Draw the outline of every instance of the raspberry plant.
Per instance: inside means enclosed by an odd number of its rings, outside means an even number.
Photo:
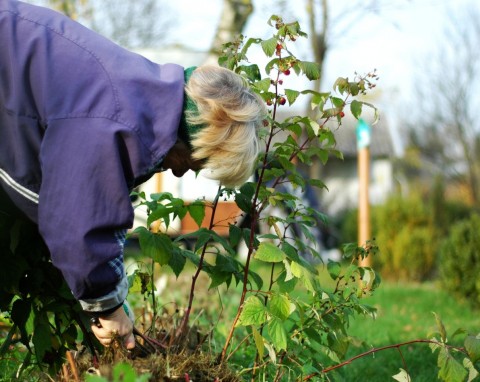
[[[265,149],[259,157],[255,181],[247,182],[237,190],[220,187],[212,203],[200,199],[189,205],[167,193],[154,194],[148,201],[143,193],[139,195],[150,212],[146,226],[136,230],[143,253],[162,265],[169,265],[177,276],[183,272],[187,260],[196,266],[183,318],[172,335],[179,340],[185,337],[195,305],[195,293],[200,272],[206,273],[210,279],[209,289],[234,283],[241,286],[241,293],[236,305],[236,312],[218,359],[236,369],[242,380],[329,380],[329,372],[380,349],[375,349],[342,362],[353,339],[348,334],[349,321],[356,315],[375,316],[375,309],[365,304],[361,299],[371,294],[380,285],[380,278],[372,268],[358,266],[358,260],[377,253],[375,242],[370,241],[359,247],[356,243],[343,245],[343,260],[323,263],[331,280],[327,284],[320,281],[318,269],[309,259],[322,259],[312,231],[319,222],[325,222],[326,216],[302,202],[301,194],[309,187],[326,187],[321,180],[302,176],[299,165],[308,166],[317,160],[325,165],[331,155],[343,157],[335,148],[335,139],[330,125],[340,126],[347,110],[358,120],[365,106],[377,111],[374,106],[359,99],[375,86],[378,78],[375,71],[362,76],[356,74],[353,80],[341,77],[335,81],[332,93],[292,89],[292,73],[314,80],[320,77],[320,68],[317,64],[299,59],[290,48],[298,38],[306,37],[298,22],[286,23],[279,16],[272,16],[268,24],[274,28],[273,36],[267,40],[241,37],[227,45],[218,63],[243,76],[253,90],[261,96],[270,110],[260,135]],[[416,340],[386,347],[399,349],[406,344],[429,343],[434,351],[439,351],[439,378],[448,381],[461,381],[467,372],[471,379],[476,377],[474,363],[479,360],[479,336],[467,336],[464,348],[449,346],[441,320],[437,317],[441,335],[428,340]],[[221,237],[213,230],[218,199],[231,196],[251,224],[245,228],[230,223],[228,238]],[[200,227],[207,207],[213,209],[209,226],[172,240],[164,233],[149,230],[149,225],[158,220],[167,228],[174,217],[183,218],[188,212]],[[279,108],[293,105],[301,97],[309,97],[312,112],[310,116],[293,115],[280,122],[278,115]],[[249,61],[247,55],[255,47],[260,47],[269,60],[262,73],[258,65]],[[238,246],[242,241],[248,249],[245,262],[239,261],[236,255]],[[393,379],[408,381],[407,364]],[[196,240],[193,250],[183,248],[180,243],[191,238]],[[270,206],[281,207],[285,215],[271,214]],[[269,268],[268,275],[265,279],[253,270]],[[259,233],[260,224],[269,227],[268,233]],[[463,366],[455,359],[454,355],[464,355]],[[139,273],[132,277],[138,280]]]
[[[307,90],[297,90],[286,86],[293,82],[292,73],[313,80],[320,78],[320,69],[317,64],[301,60],[292,53],[290,46],[298,37],[307,37],[297,22],[284,23],[280,17],[273,16],[269,21],[275,32],[272,38],[265,40],[254,38],[246,39],[242,36],[225,46],[225,54],[219,60],[220,64],[240,74],[270,107],[260,134],[265,149],[258,159],[257,180],[246,183],[237,190],[220,188],[212,204],[199,200],[189,205],[167,193],[154,194],[149,201],[141,193],[142,203],[150,210],[147,226],[160,219],[167,228],[174,217],[182,218],[188,212],[200,225],[205,215],[204,208],[211,208],[215,211],[218,199],[223,196],[232,196],[244,215],[249,215],[250,226],[244,228],[230,224],[228,238],[221,237],[213,231],[213,216],[210,226],[171,241],[165,233],[153,232],[146,227],[136,229],[143,252],[162,265],[169,265],[178,276],[189,259],[196,267],[184,317],[176,332],[179,339],[187,329],[194,302],[196,283],[200,272],[205,272],[211,279],[210,288],[234,282],[242,286],[235,317],[226,338],[219,360],[234,362],[236,352],[244,352],[242,346],[252,346],[256,355],[249,360],[249,366],[235,365],[243,376],[265,375],[270,380],[279,380],[285,375],[295,375],[295,379],[315,373],[321,374],[326,362],[339,362],[344,356],[351,340],[347,331],[350,319],[356,314],[374,315],[374,309],[362,303],[362,297],[370,294],[379,284],[379,277],[372,268],[357,266],[357,259],[376,253],[375,243],[365,243],[364,247],[349,245],[344,247],[344,259],[349,265],[331,261],[326,264],[333,286],[328,288],[319,281],[317,268],[305,258],[321,259],[312,230],[318,222],[324,222],[326,218],[322,213],[304,204],[301,197],[287,190],[298,190],[300,194],[308,187],[326,187],[319,179],[305,178],[296,164],[301,163],[307,166],[318,160],[325,164],[330,155],[342,156],[335,148],[334,134],[326,125],[331,121],[341,124],[345,107],[358,119],[364,106],[373,106],[354,98],[367,92],[376,78],[375,74],[360,76],[351,81],[345,78],[338,79],[334,85],[338,95]],[[278,108],[293,104],[302,96],[309,97],[314,116],[291,116],[282,121],[277,118]],[[248,61],[247,52],[258,45],[269,59],[263,77],[258,65]],[[242,240],[249,250],[244,264],[236,258],[236,249]],[[269,206],[281,207],[288,212],[285,217],[266,213]],[[179,245],[184,239],[197,238],[193,250],[184,249]],[[260,266],[269,268],[269,277],[265,280],[252,270]],[[271,233],[258,234],[258,224],[267,224]],[[215,260],[207,261],[205,253],[215,253]],[[296,290],[303,290],[306,297],[297,297]],[[294,225],[300,228],[296,233],[290,228]]]
[[[358,260],[378,252],[374,242],[343,245],[343,261],[331,261],[316,267],[309,259],[322,259],[312,230],[327,217],[302,201],[301,194],[309,187],[325,187],[322,180],[303,177],[299,165],[308,166],[316,161],[326,164],[330,155],[343,156],[336,149],[331,124],[340,125],[347,110],[358,119],[364,107],[376,108],[358,98],[374,87],[377,76],[375,72],[349,79],[341,77],[334,83],[334,93],[291,89],[293,74],[315,80],[321,75],[318,64],[301,60],[291,52],[296,39],[306,36],[297,22],[285,23],[279,16],[272,16],[269,22],[275,32],[268,40],[241,37],[227,45],[219,63],[240,74],[264,100],[269,109],[260,135],[265,148],[258,160],[256,181],[247,182],[237,190],[220,187],[212,202],[200,200],[188,204],[168,193],[153,194],[148,199],[144,193],[137,194],[149,213],[146,226],[135,230],[144,256],[151,260],[152,268],[147,271],[139,270],[130,276],[131,292],[137,291],[151,301],[152,326],[143,337],[145,350],[158,348],[160,352],[181,350],[191,328],[199,277],[203,272],[211,279],[208,288],[236,284],[241,290],[238,300],[230,299],[236,313],[224,338],[215,365],[228,364],[242,380],[294,381],[329,380],[329,372],[367,355],[390,348],[398,349],[407,344],[428,343],[438,355],[439,378],[445,381],[471,381],[478,376],[477,368],[480,357],[480,337],[457,330],[451,337],[465,336],[463,347],[452,347],[440,317],[436,317],[439,332],[424,340],[416,340],[372,350],[347,360],[344,355],[353,340],[348,333],[349,321],[356,315],[374,316],[375,310],[361,300],[379,286],[380,278],[372,268],[358,266]],[[17,256],[25,260],[11,273],[6,272],[0,279],[1,294],[0,307],[10,318],[12,326],[0,349],[0,357],[4,357],[10,348],[20,341],[28,349],[17,376],[31,364],[49,366],[50,374],[55,375],[64,363],[64,356],[82,340],[94,354],[93,363],[97,363],[95,346],[87,331],[88,323],[48,258],[46,248],[28,238],[30,231],[10,222],[0,221],[0,247],[7,259]],[[159,340],[154,325],[159,314],[154,293],[155,265],[169,266],[177,276],[187,272],[187,261],[195,266],[181,322]],[[227,239],[214,232],[215,213],[219,198],[232,196],[249,223],[245,228],[231,223]],[[207,208],[213,209],[209,227],[174,239],[157,229],[159,223],[168,228],[174,218],[182,219],[188,213],[201,226]],[[277,111],[294,104],[300,97],[309,97],[312,112],[310,116],[293,115],[280,122]],[[258,46],[269,59],[262,73],[258,65],[249,61],[246,54]],[[120,364],[113,371],[119,380],[145,381],[128,367]],[[248,249],[246,261],[237,259],[237,248],[242,241]],[[393,378],[399,381],[410,381],[407,365]],[[321,281],[318,270],[324,267],[331,280]],[[186,249],[182,244],[184,240],[194,240],[193,249]],[[284,214],[272,214],[271,206],[283,208]],[[269,227],[268,233],[259,233],[259,225]],[[268,268],[268,277],[256,271]],[[220,314],[219,320],[227,320]]]

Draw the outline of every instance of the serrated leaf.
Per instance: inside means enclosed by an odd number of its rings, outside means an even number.
[[[231,278],[232,274],[231,273],[221,272],[213,272],[209,274],[209,276],[211,280],[211,284],[209,285],[209,289],[215,288],[224,283],[227,283]]]
[[[35,328],[32,339],[35,349],[35,353],[39,361],[42,360],[46,352],[52,348],[52,341],[51,337],[50,326],[45,322],[39,322],[41,323],[36,323]]]
[[[290,300],[287,296],[280,294],[274,294],[269,301],[268,306],[268,310],[271,315],[280,319],[281,320],[286,320],[289,316],[291,312],[291,305]]]
[[[468,377],[467,382],[470,382],[474,380],[479,374],[479,373],[475,368],[470,359],[466,358],[465,357],[463,361],[463,365],[468,371]]]
[[[172,252],[172,256],[170,258],[168,262],[168,264],[176,276],[178,279],[178,277],[183,270],[186,263],[186,258],[187,257],[183,256],[182,252],[179,248],[175,248]]]
[[[431,341],[435,341],[430,343],[429,342],[429,346],[432,352],[432,353],[436,353],[434,352],[442,347],[443,346],[439,343],[441,342],[435,337],[434,337],[429,340]]]
[[[297,65],[299,66],[302,71],[306,76],[309,80],[316,80],[320,78],[321,69],[319,64],[314,62],[300,61],[299,61]]]
[[[137,231],[139,234],[139,242],[141,250],[143,255],[152,259],[161,265],[169,264],[168,263],[170,259],[173,247],[171,240],[166,234],[162,233],[153,233],[149,231],[143,227],[140,227],[141,229]]]
[[[240,241],[240,240],[242,236],[242,232],[241,228],[233,224],[229,224],[229,237],[230,243],[232,247],[236,247]]]
[[[303,274],[303,267],[298,263],[294,261],[292,261],[291,264],[291,271],[294,276],[298,278],[301,278]]]
[[[143,294],[150,291],[152,286],[151,280],[151,276],[149,273],[140,271],[141,270],[136,270],[133,275],[128,277],[129,283],[129,292],[134,293],[141,293]]]
[[[287,350],[287,333],[282,321],[276,318],[274,318],[268,322],[267,326],[269,334],[273,344],[277,351],[282,350]]]
[[[362,114],[362,109],[363,103],[359,101],[355,100],[353,100],[350,105],[350,109],[352,114],[356,119],[360,118],[361,114]]]
[[[480,335],[475,336],[471,335],[468,335],[465,340],[464,344],[465,348],[467,351],[468,355],[473,363],[476,363],[479,359],[480,361]]]
[[[238,326],[259,325],[266,321],[266,312],[265,307],[262,301],[258,297],[254,296],[250,296],[245,300],[241,314],[237,323]]]
[[[401,372],[391,377],[397,381],[402,382],[411,382],[410,376],[408,374],[404,369],[400,368],[400,371]]]
[[[264,355],[265,346],[264,344],[264,340],[262,336],[256,328],[252,326],[251,328],[252,330],[253,335],[259,358],[262,359]]]
[[[448,382],[462,382],[467,378],[468,374],[467,370],[452,356],[446,347],[441,347],[438,358],[438,366],[440,369],[438,375],[441,380]]]
[[[338,77],[336,81],[334,82],[333,86],[333,90],[336,90],[342,94],[345,88],[348,84],[348,79],[342,77]]]
[[[276,37],[273,37],[267,40],[263,40],[261,43],[261,46],[266,56],[271,57],[275,53],[277,44],[278,41]]]
[[[262,92],[268,92],[269,88],[270,89],[271,84],[271,80],[270,78],[266,78],[256,82],[253,85],[256,89]]]
[[[261,276],[257,273],[251,270],[249,270],[248,277],[251,284],[251,282],[250,280],[252,279],[256,286],[259,291],[263,286],[263,280]]]
[[[285,276],[284,281],[286,282],[291,280],[295,277],[292,272],[291,269],[291,267],[289,261],[286,259],[284,259],[283,262],[285,269]]]
[[[337,262],[336,262],[329,260],[327,265],[327,269],[330,276],[333,280],[337,280],[341,272],[341,265]]]
[[[289,105],[292,105],[296,100],[300,94],[300,92],[295,90],[289,89],[285,89],[285,94],[289,103]]]
[[[204,203],[200,202],[195,202],[188,205],[187,208],[190,215],[197,225],[199,228],[202,224],[203,220],[205,217],[205,207]]]
[[[438,316],[435,312],[431,312],[434,314],[439,332],[441,336],[442,342],[445,343],[447,338],[446,330],[444,325],[439,315]]]
[[[461,335],[466,334],[467,331],[466,330],[462,328],[458,328],[458,330],[457,328],[453,334],[452,334],[450,339],[452,339],[458,335]]]
[[[269,242],[261,242],[255,254],[255,259],[266,262],[280,262],[284,260],[286,256],[284,252],[274,244]]]
[[[169,215],[169,211],[164,205],[160,204],[156,204],[154,210],[148,215],[147,222],[147,226],[149,226],[154,222],[158,220],[163,220],[168,227],[169,221],[170,223]]]
[[[235,201],[239,208],[243,211],[247,213],[250,213],[252,208],[252,204],[251,197],[246,195],[242,193],[237,193],[235,196]]]
[[[257,64],[254,64],[250,65],[242,65],[238,67],[236,71],[238,73],[242,73],[242,71],[251,82],[258,80],[261,78],[261,74]]]
[[[271,344],[265,341],[264,344],[264,345],[267,349],[269,354],[269,356],[273,364],[276,364],[276,354],[275,350]]]
[[[289,280],[284,280],[281,276],[277,281],[278,286],[281,293],[289,293],[293,291],[298,281],[298,278],[293,278]]]

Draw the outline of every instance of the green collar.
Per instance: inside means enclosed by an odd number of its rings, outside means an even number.
[[[187,115],[194,116],[198,115],[198,110],[197,106],[193,100],[185,93],[184,96],[183,111],[180,123],[179,130],[179,136],[189,145],[191,145],[191,140],[205,125],[192,124],[188,122]],[[184,77],[185,85],[187,84],[193,72],[197,67],[196,66],[192,67],[184,69]]]

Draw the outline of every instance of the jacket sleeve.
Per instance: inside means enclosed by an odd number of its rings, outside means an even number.
[[[60,269],[75,298],[80,301],[85,311],[103,311],[121,304],[126,297],[128,289],[123,262],[123,248],[126,230],[132,226],[134,214],[129,195],[129,187],[133,181],[135,172],[141,171],[145,150],[133,130],[107,118],[74,118],[51,121],[47,127],[40,152],[42,171],[42,182],[39,201],[39,229],[50,250],[53,264]]]

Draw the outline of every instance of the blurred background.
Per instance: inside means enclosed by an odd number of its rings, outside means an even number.
[[[477,215],[480,203],[480,120],[477,116],[480,109],[479,85],[480,55],[480,3],[476,0],[269,0],[175,0],[142,0],[132,1],[100,0],[33,0],[29,3],[53,7],[129,49],[137,52],[158,63],[173,62],[186,66],[215,62],[222,45],[241,33],[249,37],[270,38],[272,33],[267,21],[272,14],[283,16],[286,21],[298,20],[309,38],[294,45],[295,54],[302,59],[316,62],[322,67],[321,78],[314,83],[301,83],[292,75],[288,88],[297,80],[299,89],[309,88],[330,92],[337,76],[349,77],[374,71],[379,75],[377,86],[365,100],[378,107],[380,120],[371,126],[369,200],[371,207],[371,236],[376,239],[380,252],[373,264],[386,279],[421,282],[440,280],[446,288],[464,297],[474,305],[480,305],[480,254],[480,219]],[[320,245],[327,251],[335,250],[340,244],[357,241],[358,223],[357,214],[359,185],[357,167],[356,121],[347,114],[341,127],[335,131],[338,149],[344,153],[344,160],[332,158],[325,167],[319,164],[306,169],[309,175],[323,180],[329,189],[316,192],[313,201],[330,219],[329,225],[322,227]],[[214,196],[217,188],[210,185],[191,187],[192,177],[178,180],[165,173],[152,184],[153,190],[172,188],[184,199]],[[306,113],[307,105],[300,103],[282,111],[282,115]],[[255,63],[264,58],[249,57]],[[367,124],[374,121],[366,115]]]

